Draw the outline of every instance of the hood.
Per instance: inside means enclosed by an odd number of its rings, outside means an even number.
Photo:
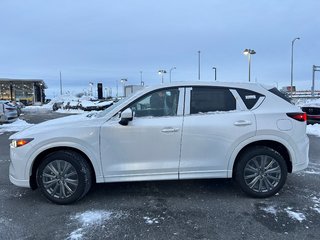
[[[41,133],[47,133],[47,134],[51,132],[59,129],[60,130],[64,128],[71,128],[77,126],[85,125],[90,126],[96,122],[102,123],[106,120],[102,118],[96,118],[94,115],[86,113],[84,114],[78,115],[74,115],[60,118],[46,121],[32,126],[23,130],[12,135],[11,135],[9,139],[25,138],[34,136],[35,135]]]

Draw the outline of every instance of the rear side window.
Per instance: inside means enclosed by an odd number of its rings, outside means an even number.
[[[236,109],[236,101],[233,95],[228,88],[203,87],[193,87],[191,93],[190,114],[205,113],[209,112],[222,111],[228,111]]]
[[[240,96],[248,109],[252,109],[255,105],[259,99],[260,97],[265,96],[261,94],[250,90],[244,89],[237,89],[237,91]]]
[[[276,88],[271,88],[273,89],[269,89],[269,93],[270,92],[274,94],[288,102],[291,103],[291,101],[289,97],[282,92],[280,91]]]

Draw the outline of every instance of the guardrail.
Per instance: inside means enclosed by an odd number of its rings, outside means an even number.
[[[294,91],[296,92],[292,92],[292,96],[291,97],[291,93],[288,93],[290,97],[295,98],[320,98],[320,91],[316,91],[314,92],[314,96],[312,96],[311,91]]]

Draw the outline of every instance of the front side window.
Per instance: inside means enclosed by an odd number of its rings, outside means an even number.
[[[227,111],[236,110],[236,101],[233,95],[228,88],[214,87],[193,87],[191,91],[190,114],[206,113],[210,112],[223,111]]]
[[[153,92],[146,95],[139,99],[131,105],[129,106],[134,113],[134,117],[155,117],[172,116],[176,116],[177,114],[179,95],[179,90],[176,88],[169,89],[164,89]]]

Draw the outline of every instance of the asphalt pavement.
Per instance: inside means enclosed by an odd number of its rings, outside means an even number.
[[[9,158],[9,142],[8,137],[13,133],[5,133],[0,136],[0,239],[129,239],[291,239],[320,239],[320,138],[310,135],[310,164],[308,169],[296,174],[289,174],[287,181],[282,191],[274,197],[263,199],[253,199],[243,194],[232,180],[201,180],[119,183],[96,184],[85,198],[73,205],[62,206],[51,203],[41,196],[40,191],[16,187],[8,180]],[[46,113],[27,114],[22,117],[30,123],[36,123],[65,115],[50,112]]]

